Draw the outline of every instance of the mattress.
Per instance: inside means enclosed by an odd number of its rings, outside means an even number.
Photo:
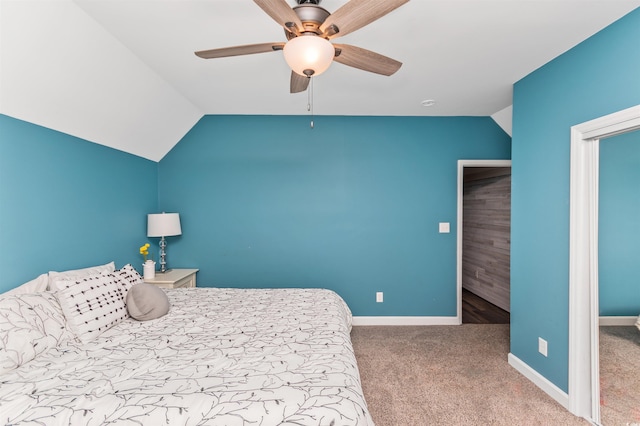
[[[350,339],[351,313],[342,299],[333,291],[320,289],[239,289],[195,288],[166,290],[171,306],[169,314],[156,320],[139,322],[130,318],[121,322],[87,344],[69,340],[0,377],[0,423],[52,425],[59,424],[103,425],[107,424],[178,425],[373,425],[362,391],[357,365]]]

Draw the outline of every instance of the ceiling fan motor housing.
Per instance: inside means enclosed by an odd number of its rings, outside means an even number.
[[[318,35],[321,35],[320,27],[331,14],[325,9],[317,5],[317,3],[302,3],[294,8],[293,9],[298,16],[303,25],[303,32],[312,32]]]

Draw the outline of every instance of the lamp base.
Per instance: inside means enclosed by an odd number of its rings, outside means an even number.
[[[166,263],[166,253],[165,249],[167,244],[164,236],[162,236],[159,244],[160,250],[160,268],[159,273],[163,273],[167,272]]]

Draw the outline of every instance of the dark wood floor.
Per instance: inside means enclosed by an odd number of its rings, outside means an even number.
[[[510,313],[479,297],[465,289],[462,289],[462,322],[472,324],[510,324]]]

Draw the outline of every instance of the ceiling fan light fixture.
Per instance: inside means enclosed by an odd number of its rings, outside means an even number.
[[[327,70],[332,63],[335,53],[335,47],[327,40],[314,34],[310,34],[293,38],[286,43],[283,50],[285,60],[291,69],[296,73],[300,75],[309,77],[319,75]]]

